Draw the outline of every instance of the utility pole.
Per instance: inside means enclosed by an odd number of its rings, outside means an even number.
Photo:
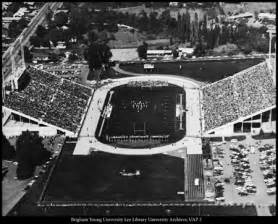
[[[269,33],[269,54],[268,58],[269,60],[269,65],[270,65],[273,77],[274,84],[276,87],[276,44],[275,42],[274,49],[275,51],[273,60],[273,64],[270,62],[272,61],[271,54],[271,48],[272,38],[276,36],[276,27],[274,28],[270,28],[266,31]]]

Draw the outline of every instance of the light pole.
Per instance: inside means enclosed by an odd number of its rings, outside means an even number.
[[[266,31],[269,33],[269,61],[271,57],[271,42],[273,37],[276,36],[276,28],[270,28]]]
[[[26,66],[25,65],[24,48],[23,43],[23,38],[21,35],[20,42],[20,46],[22,61],[22,65],[24,71]]]
[[[269,64],[273,74],[273,79],[275,87],[276,85],[276,44],[275,42],[274,49],[274,56],[273,63],[271,63],[271,44],[272,38],[276,36],[276,27],[268,27],[270,28],[266,31],[269,33],[269,54],[268,59],[269,57]]]

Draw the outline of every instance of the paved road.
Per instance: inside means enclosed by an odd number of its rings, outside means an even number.
[[[2,57],[2,66],[3,68],[7,67],[11,67],[10,64],[11,63],[10,50],[12,45],[14,47],[13,51],[13,55],[18,55],[19,51],[20,51],[20,47],[21,43],[24,47],[27,44],[30,38],[36,30],[37,28],[45,19],[46,14],[49,7],[53,12],[63,4],[62,2],[52,2],[50,3],[46,3],[31,21],[28,25],[19,36],[11,45],[5,52]],[[11,71],[11,69],[10,69],[4,72],[4,79],[5,79],[10,75]],[[18,62],[20,57],[15,57],[16,65]],[[3,76],[3,71],[2,74]]]

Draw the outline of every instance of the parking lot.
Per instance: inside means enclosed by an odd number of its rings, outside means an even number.
[[[268,205],[276,203],[276,193],[269,194],[266,192],[272,190],[276,192],[276,181],[275,177],[276,169],[275,163],[276,155],[275,151],[276,147],[275,143],[275,139],[269,139],[258,141],[248,137],[245,140],[237,142],[227,142],[223,144],[219,143],[212,144],[212,150],[214,161],[214,168],[219,167],[221,175],[214,175],[216,179],[221,181],[224,188],[223,195],[225,203],[253,203],[261,205]],[[263,148],[268,143],[267,150],[264,152],[260,152],[258,148]],[[267,159],[273,161],[274,166],[267,164]],[[264,162],[265,166],[264,171],[260,168]],[[274,169],[274,180],[270,174]],[[243,152],[247,155],[243,155],[237,151]],[[259,149],[263,151],[266,149]],[[269,187],[266,186],[268,182]],[[242,191],[241,195],[238,193]],[[262,158],[260,163],[260,157]],[[266,183],[265,180],[269,180]],[[265,172],[265,175],[262,173]]]

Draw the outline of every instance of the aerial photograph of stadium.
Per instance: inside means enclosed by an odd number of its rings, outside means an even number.
[[[276,216],[276,2],[87,2],[2,2],[2,214],[5,218],[26,216],[47,217],[90,217],[92,222],[101,222],[91,217],[105,217],[100,221],[119,222],[131,222],[114,217],[149,217],[143,222],[189,221],[170,217]],[[81,220],[72,218],[70,222],[81,222]]]

